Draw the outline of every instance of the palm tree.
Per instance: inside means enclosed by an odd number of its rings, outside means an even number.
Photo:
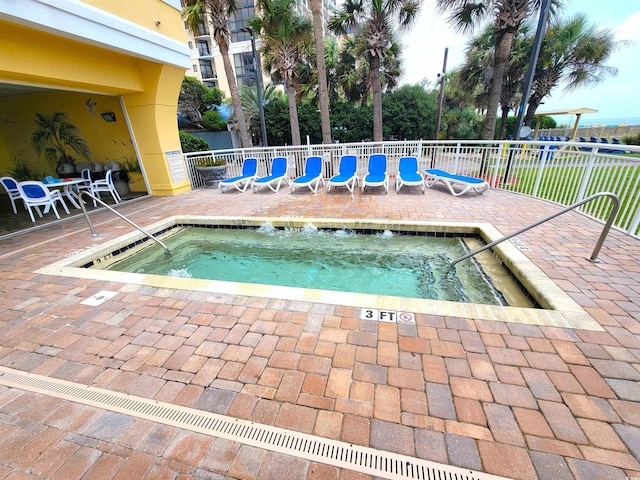
[[[329,22],[330,29],[339,34],[345,35],[352,31],[361,32],[366,40],[365,53],[368,62],[373,101],[373,141],[383,141],[382,114],[382,93],[381,68],[388,53],[388,49],[393,40],[394,28],[406,29],[413,23],[419,11],[421,0],[345,0],[344,4],[332,17]]]
[[[183,0],[183,17],[190,31],[197,35],[201,25],[206,21],[214,39],[220,50],[234,108],[235,119],[240,136],[242,148],[250,148],[250,143],[247,128],[241,105],[241,101],[234,71],[229,54],[229,48],[231,32],[229,26],[229,16],[238,8],[237,0]]]
[[[80,130],[75,125],[70,122],[67,114],[63,112],[56,112],[50,115],[36,113],[34,118],[37,128],[32,134],[31,139],[31,144],[38,155],[44,154],[45,159],[55,166],[65,163],[70,163],[74,164],[75,160],[71,154],[74,153],[86,159],[90,158],[90,151],[86,141],[82,138]]]
[[[495,49],[492,67],[492,74],[487,101],[487,108],[483,139],[494,139],[498,107],[500,100],[505,70],[511,53],[514,37],[525,20],[529,18],[540,5],[541,0],[478,0],[474,2],[467,0],[437,0],[437,5],[440,10],[451,12],[449,20],[457,28],[464,32],[472,30],[482,24],[484,20],[494,15],[493,31],[495,40]],[[556,5],[559,0],[552,0]]]
[[[486,107],[493,71],[492,65],[495,49],[494,29],[489,25],[484,31],[471,40],[466,51],[466,58],[460,72],[464,83],[470,91],[477,90],[476,105]],[[521,86],[528,64],[528,57],[531,50],[532,37],[527,35],[530,31],[530,23],[525,23],[514,37],[511,53],[505,69],[499,104],[501,111],[501,117],[497,137],[503,138],[509,112],[514,110],[521,95]]]
[[[311,52],[312,44],[312,25],[308,18],[297,13],[294,0],[258,0],[257,4],[262,15],[256,16],[249,22],[254,31],[260,35],[263,43],[261,50],[264,57],[264,69],[272,74],[273,78],[282,78],[285,84],[288,100],[293,145],[300,145],[301,141],[296,100],[296,70],[300,64],[304,62]]]
[[[616,75],[618,69],[605,65],[611,54],[626,42],[615,42],[613,33],[607,29],[598,29],[593,25],[588,23],[587,17],[583,14],[578,14],[566,20],[559,19],[553,22],[544,36],[532,87],[532,93],[529,100],[524,124],[531,125],[536,110],[546,96],[563,81],[566,85],[565,90],[570,90],[585,85],[598,83],[608,76]]]
[[[246,86],[242,86],[240,90],[240,94],[242,106],[246,121],[249,127],[249,130],[253,137],[260,135],[260,119],[259,101],[256,89]],[[280,93],[272,83],[263,88],[262,97],[263,106],[267,105]]]
[[[314,42],[315,43],[317,71],[318,77],[318,92],[320,108],[322,139],[323,144],[331,144],[331,133],[329,109],[329,97],[328,90],[326,61],[324,43],[324,29],[322,17],[322,12],[323,4],[322,0],[309,0],[312,13]]]

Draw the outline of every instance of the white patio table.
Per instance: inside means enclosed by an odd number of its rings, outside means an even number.
[[[74,207],[78,209],[81,208],[79,202],[78,193],[76,188],[74,187],[85,182],[86,180],[79,178],[75,178],[71,179],[65,180],[56,183],[52,183],[44,184],[49,188],[63,188],[62,192],[69,200]]]

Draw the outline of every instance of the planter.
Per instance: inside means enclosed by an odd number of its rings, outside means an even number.
[[[143,173],[137,172],[128,172],[129,182],[129,187],[130,191],[135,192],[146,192],[147,190],[142,174]]]
[[[196,169],[203,179],[205,183],[206,188],[217,188],[220,181],[226,177],[227,165],[220,166],[196,167]]]

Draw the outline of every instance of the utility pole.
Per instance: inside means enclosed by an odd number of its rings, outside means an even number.
[[[436,121],[434,137],[434,140],[438,140],[440,128],[442,111],[443,103],[445,82],[446,68],[448,52],[448,48],[449,47],[445,48],[442,72],[439,74],[440,86],[438,101]]]
[[[513,137],[516,141],[520,139],[520,135],[522,127],[523,119],[531,92],[531,88],[535,74],[535,70],[550,9],[550,0],[542,0],[536,33],[530,56],[528,70],[524,85],[517,118],[514,129]],[[503,181],[508,184],[512,161],[512,155],[510,155],[506,167]]]
[[[264,113],[263,97],[262,74],[260,59],[257,53],[255,41],[255,33],[252,28],[247,27],[239,30],[250,34],[251,39],[251,43],[257,92],[257,98],[261,128],[262,142],[264,147],[268,146]]]

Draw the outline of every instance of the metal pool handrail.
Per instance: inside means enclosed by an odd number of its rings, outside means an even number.
[[[85,195],[96,201],[122,219],[131,225],[157,243],[165,250],[165,254],[170,255],[171,253],[167,246],[162,241],[158,239],[152,234],[148,232],[124,216],[108,205],[99,198],[85,191],[81,191],[78,196],[79,202],[84,215],[90,228],[92,237],[98,236],[98,235],[90,219],[85,207],[85,203],[82,199],[82,195]]]
[[[597,242],[592,254],[588,260],[595,263],[598,262],[597,257],[620,207],[620,203],[619,199],[615,194],[608,192],[598,192],[555,213],[541,219],[531,224],[486,245],[455,260],[451,264],[452,267],[459,262],[469,258],[502,242],[533,228],[594,199],[599,197],[606,196],[612,200],[613,206],[606,223]]]

